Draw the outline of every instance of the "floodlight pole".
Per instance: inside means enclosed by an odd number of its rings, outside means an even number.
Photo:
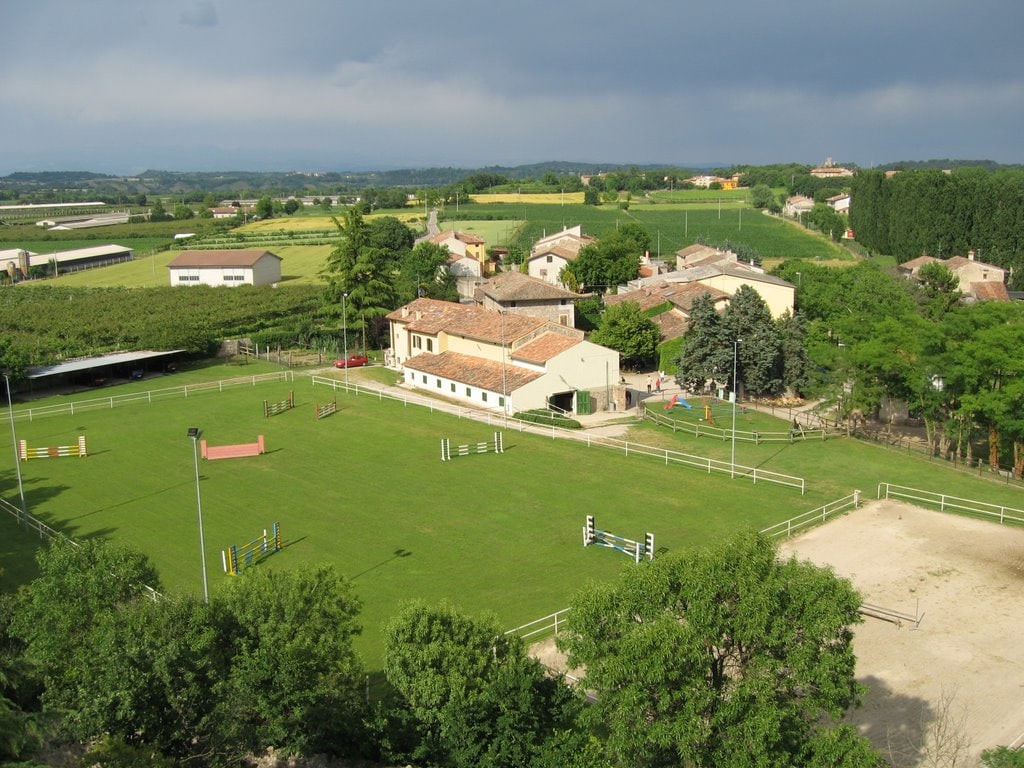
[[[733,390],[732,397],[732,435],[731,458],[731,478],[735,477],[736,426],[736,405],[738,397],[737,363],[738,353],[738,343],[742,340],[738,338],[734,340]]]
[[[4,372],[3,376],[6,386],[12,438],[12,443],[21,510],[24,521],[27,525],[27,509],[24,494],[22,476],[20,470],[20,457],[16,435],[11,392],[8,374]]]
[[[348,384],[348,366],[347,343],[347,308],[346,306],[347,292],[342,292],[343,314],[343,348],[344,370],[344,381],[347,392]]]
[[[189,427],[188,436],[192,439],[194,460],[197,510],[200,547],[204,603],[209,603],[208,590],[207,571],[206,567],[204,534],[201,501],[199,468],[198,461],[198,440],[202,431],[195,427]]]
[[[501,329],[501,362],[502,384],[502,397],[503,419],[506,426],[507,426],[508,407],[505,354],[505,338],[504,309],[499,310]]]

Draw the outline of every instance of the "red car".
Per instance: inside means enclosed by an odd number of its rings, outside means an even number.
[[[347,368],[360,367],[366,365],[368,362],[368,357],[364,354],[351,354],[346,358],[335,360],[334,367],[341,369]]]

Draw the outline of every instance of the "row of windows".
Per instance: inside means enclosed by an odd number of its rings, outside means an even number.
[[[413,335],[412,340],[412,346],[416,349],[423,349],[423,344],[424,338],[419,336]],[[433,339],[429,338],[426,338],[426,352],[433,352]]]
[[[482,390],[480,392],[482,402],[487,402],[489,392]],[[450,390],[452,394],[457,393],[457,384],[454,382],[450,382]],[[465,389],[465,396],[472,399],[472,388],[467,386]],[[498,406],[503,407],[506,399],[502,396],[498,396]],[[442,378],[436,378],[435,384],[438,389],[442,389]],[[427,383],[427,376],[421,373],[421,381],[425,386]]]
[[[178,278],[179,282],[198,282],[200,279],[200,275],[196,274],[183,274],[179,273]],[[245,279],[245,274],[227,274],[223,276],[223,282],[244,281]]]

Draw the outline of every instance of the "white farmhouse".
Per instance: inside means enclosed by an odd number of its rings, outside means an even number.
[[[509,412],[552,407],[572,413],[587,413],[612,407],[613,385],[619,381],[619,353],[584,340],[583,332],[542,319],[430,299],[419,298],[389,314],[391,336],[390,365],[402,370],[404,384],[476,406]]]

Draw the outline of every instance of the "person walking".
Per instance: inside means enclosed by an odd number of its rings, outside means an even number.
[[[652,379],[651,375],[647,375],[646,383],[648,395],[652,392]]]

